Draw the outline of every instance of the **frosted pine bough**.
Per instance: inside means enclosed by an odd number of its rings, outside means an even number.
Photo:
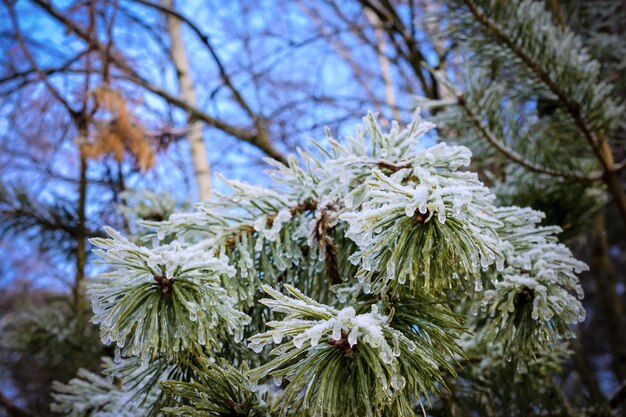
[[[220,335],[233,334],[235,339],[241,340],[243,325],[250,320],[245,314],[234,307],[235,301],[220,284],[220,276],[233,277],[236,269],[228,265],[227,260],[217,258],[211,253],[188,246],[183,249],[177,242],[151,249],[135,245],[116,232],[107,228],[111,239],[94,239],[93,243],[101,249],[97,250],[103,261],[113,269],[92,282],[88,291],[91,298],[94,313],[93,322],[101,324],[101,335],[105,344],[115,342],[123,356],[140,356],[144,358],[160,356],[170,356],[194,343],[211,347],[216,345]],[[187,322],[186,326],[177,325],[181,319]],[[159,291],[153,291],[156,283]]]
[[[160,409],[177,415],[318,416],[412,416],[423,411],[446,390],[446,383],[464,365],[464,350],[487,340],[487,352],[498,352],[524,372],[535,357],[550,360],[554,345],[572,335],[569,326],[584,319],[577,273],[586,268],[554,236],[557,228],[537,226],[542,214],[517,207],[496,207],[494,198],[474,173],[460,169],[470,164],[469,149],[441,143],[427,148],[418,141],[433,126],[417,116],[405,130],[394,123],[390,132],[385,134],[370,113],[354,137],[338,142],[328,135],[328,147],[315,142],[315,152],[300,152],[300,158],[290,157],[288,165],[274,164],[272,189],[230,181],[232,192],[198,204],[193,212],[175,214],[163,223],[150,223],[153,246],[139,246],[109,229],[110,238],[93,240],[110,271],[91,283],[89,291],[104,341],[116,342],[121,360],[138,357],[137,366],[173,369],[186,370],[168,373],[161,385],[166,395],[154,395],[154,384],[133,383],[133,404],[144,404],[145,416]],[[67,385],[57,402],[81,401],[81,389],[72,398]],[[215,379],[202,384],[208,374]],[[118,375],[124,388],[124,373]]]

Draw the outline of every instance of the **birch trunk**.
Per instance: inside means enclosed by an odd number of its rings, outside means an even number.
[[[197,100],[192,79],[190,75],[190,68],[182,36],[180,21],[174,16],[166,13],[167,27],[170,39],[170,54],[174,65],[176,69],[180,98],[193,107],[197,107]],[[201,200],[209,198],[211,190],[211,173],[206,148],[203,141],[202,128],[202,122],[195,120],[188,112],[187,117],[187,139],[189,143],[192,164],[198,190],[198,195]],[[161,0],[161,4],[171,9],[175,10],[174,0]]]
[[[381,22],[377,15],[369,9],[365,9],[365,15],[374,28],[374,30],[377,46],[377,53],[382,76],[385,87],[385,102],[392,111],[394,120],[400,122],[400,114],[395,97],[394,84],[391,76],[389,60],[385,53],[386,51],[386,43],[383,32],[381,28]]]

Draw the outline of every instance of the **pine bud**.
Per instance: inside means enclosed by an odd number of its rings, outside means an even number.
[[[425,210],[427,211],[424,213],[419,212],[419,210],[418,210],[414,217],[417,223],[422,224],[428,219],[430,215],[429,210]]]
[[[159,284],[162,294],[165,296],[169,295],[172,289],[172,286],[173,280],[168,279],[160,275],[154,275],[154,280]]]

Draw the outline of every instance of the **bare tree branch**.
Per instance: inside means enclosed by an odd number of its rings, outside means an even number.
[[[27,46],[19,25],[13,2],[8,0],[3,0],[9,12],[10,18],[15,31],[16,37],[21,49],[32,68],[32,69],[38,76],[40,80],[54,97],[58,101],[64,106],[73,119],[77,119],[78,115],[77,111],[72,108],[71,106],[60,93],[51,83],[47,75],[40,69],[31,53],[30,52]]]
[[[252,129],[235,126],[209,115],[196,107],[179,98],[160,87],[156,86],[141,76],[128,65],[122,57],[112,48],[109,52],[108,59],[122,72],[121,77],[135,83],[160,97],[169,103],[186,111],[196,118],[238,139],[251,144],[259,149],[269,156],[281,162],[286,163],[286,157],[274,147],[269,138],[269,134],[265,128],[259,129],[262,124],[261,120],[255,121],[256,129]],[[100,51],[104,49],[102,45],[63,13],[44,0],[33,0],[33,2],[66,27],[68,31],[76,35],[93,48]]]
[[[369,0],[359,0],[362,6],[376,14],[388,35],[398,54],[402,55],[411,66],[421,85],[425,96],[434,99],[439,99],[438,86],[436,79],[431,74],[429,83],[424,75],[422,64],[427,62],[416,40],[407,29],[394,7],[388,0],[381,0],[381,6],[380,7]],[[396,35],[399,35],[409,51],[403,49],[396,39]]]
[[[86,55],[90,51],[87,49],[85,49],[61,65],[53,68],[49,68],[43,69],[39,68],[39,72],[43,73],[47,77],[54,74],[58,73],[62,73],[69,70],[73,64],[74,64]],[[15,72],[9,74],[3,77],[0,77],[0,84],[6,83],[20,79],[29,77],[32,73],[38,75],[37,68],[32,67],[26,70]]]
[[[17,406],[0,392],[0,406],[6,410],[8,414],[12,417],[35,417],[27,411]]]
[[[188,18],[176,10],[161,3],[155,3],[148,0],[133,0],[133,1],[158,10],[168,15],[173,16],[186,24],[197,36],[209,52],[218,68],[219,73],[224,83],[232,93],[236,101],[241,107],[253,120],[257,118],[257,116],[240,93],[234,86],[220,58],[212,44],[209,37],[205,34]]]

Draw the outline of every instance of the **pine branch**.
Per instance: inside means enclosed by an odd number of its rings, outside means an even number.
[[[199,249],[183,251],[180,245],[174,244],[151,249],[139,247],[107,227],[110,239],[92,239],[92,243],[99,248],[96,253],[115,269],[90,283],[88,293],[91,297],[94,311],[94,321],[101,323],[101,334],[103,339],[115,342],[125,356],[139,356],[145,359],[160,357],[171,358],[196,343],[210,350],[219,348],[219,338],[232,337],[236,340],[241,340],[243,326],[249,322],[249,318],[235,307],[236,302],[220,284],[220,277],[233,277],[235,269],[219,258]]]
[[[439,81],[455,96],[455,103],[461,108],[469,120],[471,125],[477,130],[486,142],[508,160],[532,172],[538,173],[565,180],[572,180],[585,182],[589,182],[603,180],[605,175],[604,171],[596,171],[584,174],[556,170],[534,162],[528,159],[508,146],[482,121],[481,116],[475,108],[480,109],[480,104],[472,102],[470,103],[465,95],[459,92],[450,80],[444,79]],[[436,77],[441,78],[432,67],[426,64],[423,65]],[[427,101],[425,105],[432,106],[438,106],[441,104],[437,101]],[[450,103],[444,103],[445,106]]]
[[[541,64],[535,60],[531,54],[526,51],[507,35],[497,22],[492,19],[472,0],[463,0],[474,17],[479,22],[504,45],[510,49],[514,54],[536,74],[541,81],[547,85],[550,90],[554,93],[563,104],[589,143],[603,165],[605,169],[609,169],[600,153],[598,139],[586,122],[580,112],[581,104],[577,102],[562,89],[556,80],[553,80],[549,72],[541,66]]]
[[[270,343],[280,344],[272,352],[276,359],[247,373],[253,382],[270,373],[277,381],[285,378],[291,381],[272,411],[291,409],[302,411],[312,408],[314,413],[325,408],[324,399],[334,396],[344,399],[334,405],[333,416],[352,415],[357,411],[366,415],[377,415],[374,410],[387,408],[392,415],[412,417],[414,404],[428,401],[428,393],[439,392],[438,384],[443,384],[440,374],[428,365],[435,361],[437,369],[453,370],[444,358],[450,351],[442,355],[435,353],[435,346],[450,346],[451,338],[458,327],[453,318],[445,316],[448,333],[439,333],[427,325],[427,305],[416,303],[397,310],[403,312],[399,330],[391,326],[389,317],[381,314],[375,304],[370,312],[357,315],[351,306],[338,310],[315,302],[291,286],[284,286],[291,296],[286,296],[266,286],[264,290],[273,298],[260,301],[276,312],[286,313],[285,319],[267,323],[271,330],[251,338],[251,348],[257,352]],[[427,333],[429,342],[425,343],[416,333],[417,328],[422,334]],[[292,337],[291,341],[283,342],[284,337]],[[452,351],[457,350],[452,343]]]
[[[224,239],[225,246],[232,247],[240,240],[243,234],[250,234],[254,233],[256,229],[253,225],[243,225],[238,231]],[[313,213],[317,208],[317,202],[312,200],[308,200],[303,203],[288,208],[289,213],[294,216],[300,214],[307,212]],[[266,227],[272,227],[278,213],[274,213],[267,216]]]
[[[599,126],[596,133],[587,119],[588,115],[583,113],[585,107],[585,103],[580,102],[565,89],[561,87],[561,83],[552,77],[551,72],[544,67],[541,62],[522,46],[507,34],[506,30],[497,22],[489,17],[477,4],[474,0],[462,0],[470,12],[480,24],[500,42],[518,57],[556,96],[570,115],[596,156],[603,168],[602,178],[613,195],[623,221],[626,222],[626,194],[617,173],[611,149],[605,136],[609,126]],[[605,110],[613,104],[606,90],[606,85],[600,83],[597,87],[582,84],[584,88],[603,90],[600,94],[608,97],[594,97],[595,90],[586,98],[593,106],[600,100],[600,106],[605,106],[601,110]],[[577,61],[573,63],[568,62],[558,63],[570,71],[574,71],[569,65],[580,67],[585,64],[589,66],[598,63]],[[597,79],[582,79],[586,83],[595,83]],[[568,35],[568,31],[563,31],[558,34],[564,37]],[[528,10],[531,3],[527,2],[522,5]],[[528,36],[538,36],[537,32]],[[607,116],[601,113],[600,117]],[[551,47],[559,47],[555,45]]]
[[[592,61],[578,39],[568,30],[554,26],[544,10],[544,3],[528,0],[516,2],[516,7],[509,7],[501,2],[488,0],[482,3],[482,9],[477,0],[461,0],[471,15],[498,44],[506,48],[516,57],[555,95],[591,148],[603,171],[601,178],[605,183],[613,196],[623,221],[626,223],[626,193],[615,166],[614,158],[607,137],[622,108],[614,103],[610,95],[612,87],[598,80],[598,62]],[[523,36],[511,35],[511,30],[523,31]],[[558,71],[550,71],[547,66],[557,64]],[[509,21],[497,21],[489,12],[501,18]],[[564,82],[560,79],[569,76],[569,80]],[[555,53],[557,57],[551,57],[549,53]],[[541,33],[549,35],[541,37]]]
[[[457,102],[467,115],[475,127],[484,139],[507,159],[515,163],[532,172],[543,174],[566,180],[589,181],[593,181],[602,179],[604,174],[601,172],[593,172],[586,175],[567,172],[563,172],[551,169],[535,163],[525,158],[514,150],[508,147],[500,140],[496,136],[488,127],[484,125],[480,118],[473,109],[469,107],[463,95],[457,94]]]
[[[418,140],[433,126],[417,118],[404,130],[395,124],[385,133],[371,113],[353,137],[341,143],[329,137],[329,148],[314,142],[316,152],[301,152],[299,160],[292,156],[286,165],[272,161],[275,190],[225,179],[231,191],[198,204],[192,213],[174,213],[165,223],[150,223],[157,229],[150,247],[138,246],[108,228],[112,238],[93,240],[110,271],[94,280],[89,289],[103,338],[116,342],[120,354],[146,361],[151,382],[159,379],[157,360],[179,373],[163,386],[181,405],[170,410],[200,415],[205,410],[222,417],[238,413],[265,417],[278,413],[300,417],[322,412],[329,417],[360,415],[376,417],[413,417],[417,407],[424,409],[447,390],[444,375],[454,375],[467,345],[459,343],[462,333],[469,330],[490,343],[489,348],[515,358],[519,373],[527,372],[527,362],[570,335],[569,326],[585,314],[579,301],[570,293],[580,290],[577,274],[586,267],[554,240],[555,227],[536,227],[541,214],[517,208],[496,208],[493,197],[475,175],[462,169],[471,163],[468,148],[443,144],[421,147]],[[254,363],[254,369],[213,368],[215,372],[231,375],[234,385],[217,375],[207,384],[196,385],[203,377],[184,372],[184,361],[200,355],[192,352],[198,345],[208,360],[232,357],[234,363]],[[154,383],[134,379],[137,390],[127,395],[144,399]],[[459,311],[477,311],[482,306],[482,314],[468,327]],[[260,402],[251,393],[257,389],[277,394]],[[96,381],[83,388],[67,388],[67,393],[89,393]],[[248,352],[241,343],[242,335],[249,336]],[[268,389],[268,376],[281,388]],[[259,301],[261,291],[270,296]]]

